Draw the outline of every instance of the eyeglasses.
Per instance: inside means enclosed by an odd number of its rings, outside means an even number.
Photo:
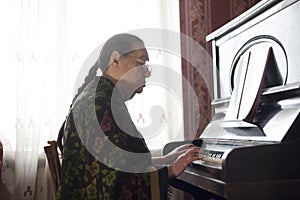
[[[144,71],[148,71],[151,72],[152,70],[151,66],[149,65],[149,61],[146,60],[146,61],[136,57],[126,54],[124,55],[128,57],[129,57],[134,60],[138,62]]]

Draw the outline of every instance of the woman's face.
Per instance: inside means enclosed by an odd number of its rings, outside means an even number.
[[[131,98],[137,93],[141,93],[143,91],[143,87],[145,87],[146,80],[145,79],[151,75],[151,73],[147,67],[147,62],[148,64],[149,59],[147,51],[144,46],[137,46],[135,50],[121,56],[120,61],[121,67],[123,71],[123,75],[119,81],[119,83],[122,89],[126,94],[126,98],[130,99]]]

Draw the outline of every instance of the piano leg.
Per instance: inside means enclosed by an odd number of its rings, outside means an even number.
[[[218,196],[200,188],[194,186],[186,182],[184,182],[180,180],[176,179],[171,179],[173,180],[169,180],[169,184],[173,187],[184,191],[187,192],[193,196],[194,200],[225,200],[225,198]]]

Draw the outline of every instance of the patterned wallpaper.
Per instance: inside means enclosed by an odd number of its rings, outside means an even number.
[[[184,44],[182,47],[182,52],[187,55],[187,58],[193,59],[193,65],[185,59],[182,60],[182,66],[183,76],[188,80],[197,96],[196,101],[187,89],[183,91],[184,99],[184,120],[185,140],[198,138],[211,119],[213,113],[210,105],[213,95],[212,69],[211,54],[211,46],[210,42],[206,42],[205,36],[231,20],[257,3],[260,0],[179,0],[180,6],[180,22],[181,32],[187,35],[198,42],[202,46],[205,51],[198,52],[188,48]]]

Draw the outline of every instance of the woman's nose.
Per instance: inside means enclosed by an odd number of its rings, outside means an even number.
[[[151,76],[151,72],[147,67],[144,71],[144,76],[147,78]]]

